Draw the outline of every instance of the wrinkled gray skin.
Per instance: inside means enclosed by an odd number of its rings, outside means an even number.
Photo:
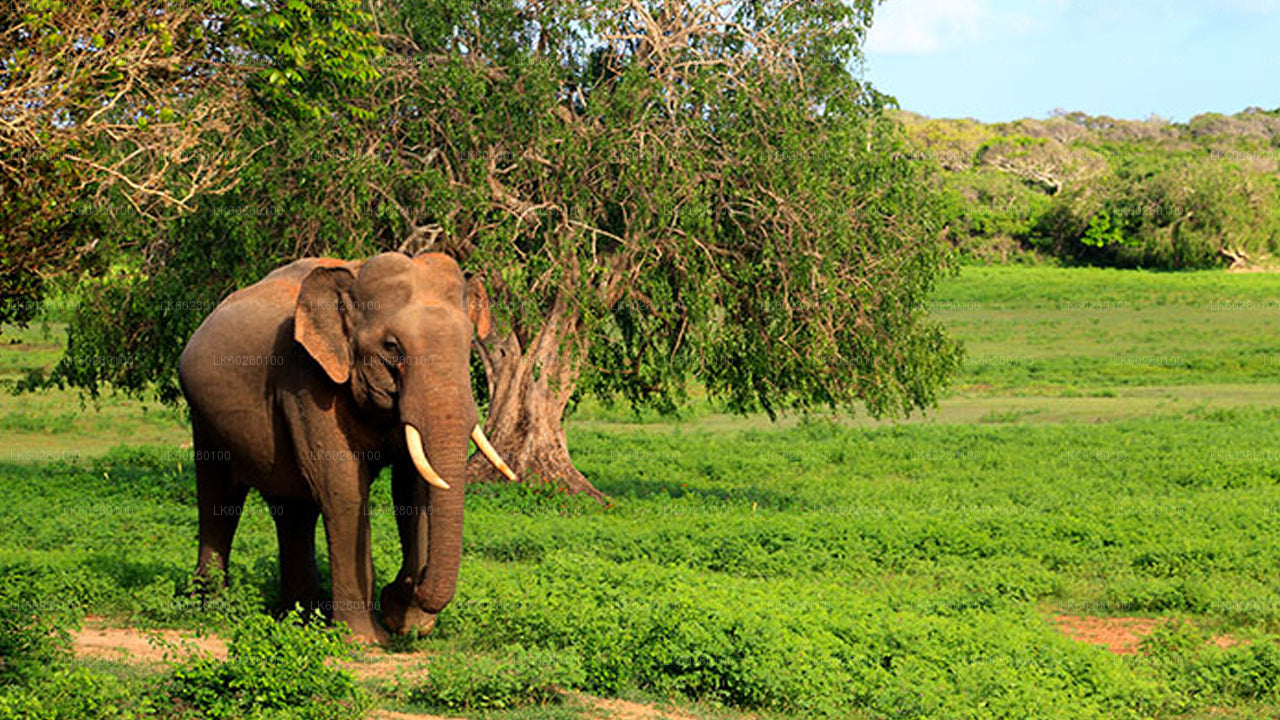
[[[196,330],[180,358],[180,381],[192,413],[199,510],[198,575],[224,574],[247,489],[257,488],[271,508],[278,535],[283,602],[316,606],[320,597],[314,542],[316,518],[323,516],[332,573],[333,621],[346,622],[360,640],[381,642],[387,638],[376,613],[368,508],[369,483],[390,464],[403,563],[395,579],[381,591],[381,618],[392,631],[427,630],[454,595],[461,552],[465,471],[470,431],[478,420],[469,377],[469,350],[473,332],[488,333],[487,303],[478,282],[469,286],[455,261],[440,253],[408,257],[390,252],[359,263],[325,259],[302,259],[227,297]],[[420,431],[428,461],[452,488],[444,490],[426,485],[409,460],[404,437],[405,423]]]

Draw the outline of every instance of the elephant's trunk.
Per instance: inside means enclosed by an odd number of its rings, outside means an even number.
[[[461,557],[467,456],[471,431],[476,422],[476,412],[464,371],[460,378],[421,378],[431,389],[413,387],[408,381],[402,411],[406,428],[405,437],[409,453],[423,480],[428,483],[428,536],[426,564],[416,581],[415,602],[423,611],[433,614],[440,612],[454,597]]]
[[[449,433],[447,437],[439,433],[429,436],[425,444],[428,456],[436,459],[435,465],[449,486],[448,490],[434,485],[429,488],[429,504],[427,563],[415,589],[415,602],[426,612],[434,614],[440,612],[453,598],[456,588],[462,548],[466,462],[468,434],[464,431]]]

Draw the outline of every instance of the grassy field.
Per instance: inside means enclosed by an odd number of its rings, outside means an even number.
[[[553,699],[565,687],[600,696],[673,700],[693,717],[840,718],[1280,718],[1280,334],[1280,276],[1215,273],[1162,274],[1078,269],[971,268],[940,289],[930,308],[968,346],[969,362],[939,410],[901,423],[818,414],[780,420],[728,415],[701,399],[675,419],[583,403],[570,425],[570,444],[580,468],[614,501],[610,508],[536,488],[487,486],[470,490],[460,592],[432,635],[394,648],[429,673],[356,681],[323,659],[347,651],[319,631],[256,621],[276,597],[275,542],[270,517],[256,497],[236,539],[231,590],[205,608],[188,599],[195,546],[194,487],[180,412],[110,397],[83,410],[74,393],[0,399],[0,611],[66,628],[87,613],[109,624],[147,628],[204,628],[241,642],[233,659],[150,668],[70,660],[47,648],[54,675],[19,676],[0,689],[0,717],[60,709],[64,716],[296,716],[297,698],[340,698],[310,705],[303,717],[353,717],[372,707],[504,718],[594,717],[590,709]],[[1059,617],[1151,618],[1140,652],[1124,655],[1067,636]],[[60,337],[56,328],[26,330],[0,352],[0,371],[11,377],[55,359]],[[382,482],[374,509],[375,563],[383,574],[399,565],[387,483]]]

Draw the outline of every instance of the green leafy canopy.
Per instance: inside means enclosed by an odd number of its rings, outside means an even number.
[[[384,249],[445,251],[485,278],[500,332],[527,346],[550,333],[569,372],[556,375],[597,396],[671,408],[681,401],[692,378],[737,410],[864,404],[874,414],[894,414],[929,405],[959,361],[960,349],[926,318],[924,303],[947,262],[937,199],[919,164],[909,159],[900,128],[883,111],[893,103],[855,75],[873,7],[871,0],[603,3],[495,1],[480,6],[448,0],[382,4],[372,18],[348,3],[299,3],[261,3],[238,18],[240,49],[265,61],[249,82],[265,117],[242,132],[244,163],[234,190],[202,200],[197,211],[164,227],[122,222],[110,230],[122,247],[147,248],[131,269],[91,281],[72,331],[71,352],[58,377],[85,388],[104,383],[176,397],[174,361],[184,339],[219,297],[300,255],[362,256]],[[76,363],[108,348],[125,358],[117,364]]]

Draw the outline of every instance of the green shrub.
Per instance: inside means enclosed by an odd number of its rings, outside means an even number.
[[[1174,269],[1216,268],[1226,264],[1224,251],[1243,251],[1255,261],[1280,252],[1280,181],[1276,176],[1276,147],[1280,145],[1274,117],[1263,130],[1257,113],[1246,112],[1230,118],[1218,116],[1209,123],[1221,131],[1202,132],[1203,117],[1186,124],[1155,125],[1081,116],[1080,122],[1055,120],[979,125],[967,120],[907,120],[907,135],[916,151],[940,159],[937,182],[941,186],[946,220],[954,242],[969,259],[1002,263],[1023,261],[1022,247],[1061,260],[1088,265]]]
[[[1189,704],[1197,708],[1228,704],[1241,700],[1274,703],[1280,699],[1280,645],[1273,636],[1220,648],[1205,632],[1189,623],[1168,623],[1158,628],[1142,644],[1147,655],[1143,660],[1169,679],[1170,683]]]
[[[562,690],[582,687],[585,677],[580,660],[575,653],[511,646],[494,655],[476,655],[457,652],[443,654],[432,660],[429,679],[410,693],[410,700],[434,707],[453,709],[508,709],[531,705],[544,705],[554,700]]]
[[[507,642],[558,648],[581,657],[584,690],[611,695],[632,688],[742,708],[785,712],[807,717],[847,717],[854,712],[906,718],[966,717],[989,718],[1018,716],[1034,708],[1038,717],[1085,718],[1140,717],[1173,704],[1161,680],[1140,677],[1108,654],[1062,637],[1036,614],[1007,605],[940,598],[937,592],[862,592],[799,580],[753,580],[660,567],[640,561],[618,564],[578,553],[555,551],[535,567],[469,566],[466,590],[440,627],[441,634],[478,648]]]
[[[155,709],[146,692],[134,687],[113,675],[97,672],[85,667],[56,666],[50,669],[37,681],[27,687],[14,687],[0,693],[0,720],[120,720],[153,716]]]
[[[74,627],[75,619],[68,605],[57,601],[58,596],[48,593],[27,574],[7,570],[0,573],[0,686],[29,684],[45,676],[70,655],[70,638],[69,629]]]
[[[325,660],[349,651],[340,630],[309,627],[295,611],[279,622],[264,615],[251,615],[235,632],[228,646],[228,659],[224,661],[205,656],[190,660],[174,669],[168,684],[170,695],[212,718],[304,718],[308,720],[333,720],[362,717],[368,702],[348,672],[327,666]]]
[[[134,718],[149,712],[150,705],[145,696],[114,676],[73,664],[70,633],[78,626],[79,609],[68,600],[74,595],[66,591],[64,578],[50,572],[35,572],[10,566],[0,571],[0,720],[85,720]]]

